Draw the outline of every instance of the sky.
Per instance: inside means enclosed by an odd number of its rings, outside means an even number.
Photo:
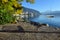
[[[26,3],[26,1],[24,1],[22,2],[22,6],[29,8],[34,9],[40,12],[51,11],[60,11],[60,0],[35,0],[35,3],[34,4]]]

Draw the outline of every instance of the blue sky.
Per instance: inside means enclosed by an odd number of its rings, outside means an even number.
[[[52,11],[60,11],[60,0],[35,0],[35,3],[34,4],[26,3],[25,0],[22,4],[22,6],[33,9],[40,11],[39,12]]]

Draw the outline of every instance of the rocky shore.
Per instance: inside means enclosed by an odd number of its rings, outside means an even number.
[[[36,27],[38,26],[32,25],[29,23],[24,22],[20,22],[16,24],[10,24],[6,25],[8,24],[4,25],[0,25],[0,30],[4,30],[8,31],[13,30],[17,30],[18,32],[0,32],[0,40],[60,40],[60,28],[55,28],[42,25],[38,28]],[[39,31],[37,33],[33,32],[34,33],[30,32],[31,33],[27,32],[22,33],[24,32],[19,32],[20,31]],[[43,33],[46,32],[48,33]],[[41,33],[40,34],[40,32],[41,32]],[[51,33],[50,34],[50,32],[51,32]],[[54,34],[54,32],[55,32],[55,33]]]

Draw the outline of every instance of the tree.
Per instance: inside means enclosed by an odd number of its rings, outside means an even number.
[[[18,2],[20,2],[25,1],[23,0],[0,0],[0,24],[4,24],[14,22],[16,20],[14,16],[12,15],[15,14],[21,14],[23,11],[22,4]],[[34,0],[26,0],[26,2],[34,3]]]
[[[26,2],[34,3],[34,0],[26,0]]]

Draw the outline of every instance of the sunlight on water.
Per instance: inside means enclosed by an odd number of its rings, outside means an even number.
[[[31,21],[39,23],[48,24],[51,26],[56,27],[60,27],[60,23],[59,25],[60,21],[60,17],[56,15],[51,17],[49,17],[46,15],[40,15],[39,17],[32,19],[30,19]]]

